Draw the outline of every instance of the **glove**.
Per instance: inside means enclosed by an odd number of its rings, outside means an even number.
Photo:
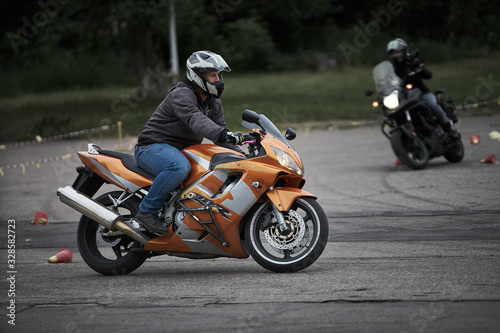
[[[234,144],[236,145],[242,143],[244,140],[244,136],[241,132],[237,131],[239,132],[227,132],[225,138],[225,142],[228,143]]]
[[[412,66],[413,70],[417,73],[419,73],[423,70],[424,66],[424,65],[418,58],[414,58],[412,62]]]
[[[413,67],[417,67],[423,64],[422,63],[418,58],[413,58],[412,62],[413,66]]]

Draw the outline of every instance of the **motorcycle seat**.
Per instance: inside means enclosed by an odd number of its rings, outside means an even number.
[[[144,170],[137,165],[135,157],[132,155],[127,153],[116,151],[99,149],[96,151],[100,154],[118,158],[122,161],[123,165],[128,169],[143,176],[152,180],[153,180],[157,177],[153,175]]]

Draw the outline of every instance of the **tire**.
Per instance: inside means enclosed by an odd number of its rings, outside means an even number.
[[[149,252],[141,249],[141,244],[137,242],[125,235],[119,236],[105,236],[102,234],[109,231],[96,222],[85,216],[82,216],[79,223],[77,233],[77,240],[80,253],[86,264],[95,271],[104,275],[125,275],[135,270],[142,265],[149,255]],[[135,216],[139,209],[140,199],[136,197],[132,197],[119,205],[119,214],[128,218]],[[121,195],[120,191],[105,193],[94,200],[106,206],[112,206],[112,202],[108,195],[117,198]]]
[[[464,148],[463,144],[461,140],[459,140],[451,146],[451,148],[442,155],[451,163],[456,163],[462,161],[462,160],[464,156]]]
[[[245,223],[245,248],[255,261],[263,267],[271,271],[280,273],[299,271],[309,266],[318,259],[327,244],[329,228],[326,216],[320,205],[312,198],[297,198],[288,212],[283,212],[286,224],[290,228],[285,236],[281,234],[270,203],[256,204],[248,214]]]
[[[396,156],[407,166],[411,169],[425,169],[429,162],[429,155],[428,151],[423,142],[418,136],[414,138],[409,138],[402,130],[398,129],[391,134],[391,146]]]

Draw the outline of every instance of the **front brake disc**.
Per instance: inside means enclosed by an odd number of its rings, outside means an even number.
[[[273,225],[264,231],[264,234],[267,241],[272,247],[282,250],[291,250],[301,243],[304,237],[306,229],[305,223],[301,215],[295,211],[291,210],[285,220],[286,225],[288,226],[286,233],[282,233],[279,228],[278,224]]]

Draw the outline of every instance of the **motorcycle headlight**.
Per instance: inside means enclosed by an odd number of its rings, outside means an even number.
[[[304,174],[304,170],[299,167],[297,163],[293,160],[291,156],[287,153],[278,148],[272,147],[273,150],[280,164],[284,167],[292,171],[293,171],[302,176]]]
[[[384,97],[383,102],[384,106],[389,109],[392,110],[396,109],[399,105],[398,91],[396,90],[395,90],[389,95]]]

